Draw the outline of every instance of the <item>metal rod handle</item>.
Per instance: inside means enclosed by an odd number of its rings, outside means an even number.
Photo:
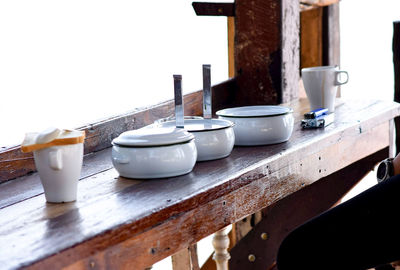
[[[210,68],[211,70],[211,65],[207,64],[208,65],[204,64],[203,67],[203,117],[206,119],[211,119],[212,117],[212,113],[211,94],[211,75]]]
[[[176,127],[179,128],[184,128],[184,116],[183,105],[182,86],[182,75],[173,75],[174,81],[174,89],[175,105],[175,109]]]

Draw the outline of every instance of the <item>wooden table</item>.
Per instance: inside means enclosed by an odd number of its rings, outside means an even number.
[[[231,155],[225,159],[198,163],[190,174],[174,178],[140,181],[121,178],[112,167],[110,148],[85,157],[81,180],[79,184],[77,202],[61,204],[46,204],[38,175],[32,174],[0,185],[0,263],[2,270],[27,266],[33,269],[56,269],[60,268],[89,269],[142,269],[196,242],[202,238],[257,211],[270,205],[316,181],[389,146],[392,119],[400,114],[400,104],[384,101],[346,101],[337,107],[335,123],[323,129],[301,130],[300,123],[303,113],[308,110],[308,101],[300,100],[289,105],[294,108],[295,126],[293,134],[288,142],[269,146],[253,147],[235,147]]]

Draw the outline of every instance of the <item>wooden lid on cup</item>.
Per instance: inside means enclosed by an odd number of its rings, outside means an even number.
[[[57,128],[51,127],[39,133],[26,133],[24,140],[21,145],[21,152],[30,152],[35,151],[53,146],[65,145],[83,143],[85,138],[85,132],[77,130],[69,130],[65,129],[61,130]]]

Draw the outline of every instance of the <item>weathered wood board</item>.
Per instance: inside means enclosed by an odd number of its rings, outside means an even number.
[[[197,163],[192,173],[180,177],[143,181],[120,178],[114,169],[105,169],[103,164],[97,173],[91,173],[79,182],[78,202],[63,204],[47,204],[41,191],[29,192],[30,184],[37,176],[33,174],[26,177],[16,201],[11,201],[0,208],[0,244],[2,248],[0,263],[5,269],[27,266],[33,269],[58,268],[91,269],[131,268],[142,269],[195,243],[202,238],[220,229],[270,205],[303,188],[359,160],[387,147],[389,138],[388,127],[389,120],[400,114],[400,107],[397,103],[378,101],[348,101],[336,108],[336,122],[324,129],[302,131],[299,125],[303,113],[308,110],[308,103],[304,100],[292,104],[296,121],[293,135],[287,143],[257,147],[236,147],[228,158],[214,161]],[[0,190],[4,187],[15,190],[16,180],[0,185]],[[85,166],[96,168],[95,159],[86,161]],[[110,158],[105,149],[103,158]],[[8,197],[3,192],[1,200]]]

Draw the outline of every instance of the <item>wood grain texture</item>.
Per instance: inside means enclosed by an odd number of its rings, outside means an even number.
[[[234,17],[228,17],[227,20],[228,43],[228,65],[229,69],[228,72],[229,78],[233,78],[235,75],[235,68],[234,55],[235,41],[234,43],[235,37],[235,21]]]
[[[323,25],[323,8],[317,8],[308,11],[302,12],[301,15],[301,68],[304,68],[323,65],[323,31],[322,33]]]
[[[372,102],[360,101],[347,102],[336,108],[336,122],[324,129],[301,131],[299,123],[303,113],[309,109],[307,101],[289,104],[294,109],[296,121],[294,133],[287,143],[258,147],[235,147],[230,156],[224,159],[198,163],[190,174],[173,178],[139,181],[120,178],[114,169],[105,170],[82,179],[79,184],[77,202],[64,204],[46,204],[43,194],[21,196],[17,202],[0,209],[0,244],[2,248],[0,263],[4,269],[28,266],[32,269],[61,269],[90,269],[93,264],[98,269],[142,269],[195,243],[204,237],[284,198],[308,185],[388,146],[388,120],[400,114],[399,104],[381,101]],[[25,190],[30,188],[28,182]]]
[[[286,0],[282,1],[282,19],[281,23],[282,39],[281,43],[282,49],[282,79],[281,86],[282,96],[278,103],[287,102],[294,100],[298,98],[299,90],[298,83],[300,76],[299,77],[300,57],[300,9],[298,1],[294,0]]]
[[[236,1],[235,22],[235,67],[239,92],[237,92],[235,102],[238,106],[243,105],[275,104],[290,101],[288,99],[297,96],[298,78],[299,17],[299,2],[296,0],[284,0],[280,1],[270,0]]]
[[[324,50],[324,59],[323,64],[326,65],[340,66],[340,14],[339,3],[334,3],[334,4],[327,6],[323,8],[324,14],[323,28],[324,38],[323,36]]]
[[[172,264],[172,269],[175,270],[198,270],[200,269],[198,261],[197,246],[196,242],[195,244],[191,245],[190,246],[179,251],[173,255],[171,256]]]

